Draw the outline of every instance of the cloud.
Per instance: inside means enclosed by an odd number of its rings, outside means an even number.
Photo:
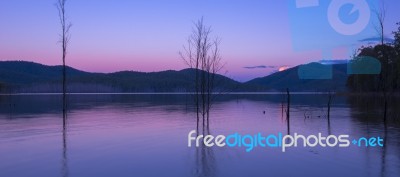
[[[318,63],[326,65],[333,64],[347,64],[348,62],[348,60],[346,59],[337,59],[335,60],[319,60]]]
[[[272,68],[276,68],[276,66],[269,66],[263,65],[260,65],[256,66],[246,66],[242,68],[249,69],[259,69]]]
[[[369,44],[376,43],[377,43],[381,41],[381,38],[379,37],[368,37],[370,38],[366,38],[359,40],[359,42],[363,42],[363,43],[365,42]],[[394,39],[388,37],[384,37],[384,42],[387,43],[393,43],[394,41]]]
[[[267,66],[263,65],[260,65],[256,66],[246,66],[242,68],[249,69],[260,69],[267,68]]]

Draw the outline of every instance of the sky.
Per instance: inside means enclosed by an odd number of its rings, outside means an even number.
[[[347,59],[352,51],[360,45],[360,40],[375,38],[377,33],[373,27],[375,15],[372,11],[368,16],[369,20],[367,25],[357,35],[350,35],[332,26],[330,13],[334,6],[331,1],[313,0],[287,0],[283,1],[249,0],[116,0],[68,0],[66,5],[68,20],[72,22],[71,35],[71,40],[68,48],[67,65],[81,70],[93,72],[112,72],[126,70],[149,72],[167,70],[179,70],[187,68],[179,55],[192,31],[193,23],[203,17],[206,25],[211,26],[213,36],[221,39],[220,49],[222,58],[225,65],[222,73],[238,81],[247,81],[254,78],[265,76],[283,69],[310,62],[325,59]],[[31,61],[49,65],[61,65],[61,50],[59,42],[60,26],[55,0],[0,0],[0,60],[20,60]],[[362,2],[367,1],[371,9],[381,2],[375,0],[357,0],[356,5],[346,4],[340,7],[337,14],[344,24],[353,24],[365,11],[352,11],[353,7],[364,7]],[[398,28],[394,24],[400,20],[396,7],[400,7],[400,0],[385,0],[386,13],[385,26],[385,36],[392,37],[391,32]],[[339,3],[348,0],[338,0]]]

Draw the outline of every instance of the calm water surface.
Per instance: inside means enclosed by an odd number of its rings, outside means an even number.
[[[187,132],[196,128],[196,119],[190,95],[69,95],[69,104],[66,123],[64,127],[60,95],[26,95],[0,96],[0,177],[29,177],[33,176],[48,177],[66,176],[75,177],[99,177],[124,176],[153,177],[165,176],[178,177],[203,176],[218,177],[298,176],[359,177],[377,176],[396,177],[400,176],[400,131],[398,117],[400,112],[398,98],[391,101],[387,126],[384,126],[380,99],[373,97],[356,97],[334,96],[330,121],[326,117],[327,95],[292,95],[290,133],[298,132],[305,135],[321,133],[328,135],[348,134],[353,137],[378,136],[386,138],[385,146],[380,148],[371,148],[351,146],[347,148],[291,148],[282,154],[281,149],[267,148],[257,148],[247,153],[244,148],[187,148]],[[227,135],[232,133],[251,134],[260,132],[264,134],[275,133],[287,133],[287,126],[281,104],[285,101],[285,95],[227,95],[219,97],[215,103],[210,118],[210,133]]]

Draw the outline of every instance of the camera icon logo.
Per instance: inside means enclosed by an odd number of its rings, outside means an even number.
[[[365,0],[335,0],[330,3],[330,4],[328,8],[328,12],[327,14],[328,20],[332,28],[337,32],[343,35],[355,35],[361,32],[368,24],[370,20],[371,15],[371,11],[368,4]],[[353,5],[352,9],[349,14],[352,14],[357,12],[358,10],[359,16],[357,19],[354,23],[348,24],[344,22],[340,19],[340,14],[339,14],[341,7],[342,7],[350,3]]]

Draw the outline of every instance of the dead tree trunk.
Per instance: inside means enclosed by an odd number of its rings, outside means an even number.
[[[181,57],[189,67],[195,69],[195,98],[197,125],[197,129],[199,129],[200,120],[203,128],[204,133],[205,127],[209,126],[210,109],[211,109],[213,99],[211,97],[213,93],[214,87],[214,75],[221,69],[219,51],[218,47],[219,43],[218,37],[214,41],[210,39],[211,28],[204,25],[202,18],[194,24],[193,33],[189,37],[187,46],[184,46],[184,53],[180,53]]]
[[[328,108],[327,113],[328,123],[330,120],[330,114],[331,104],[332,98],[332,94],[333,93],[329,92],[328,97],[328,101],[327,108],[328,106],[327,110]]]
[[[287,129],[289,135],[290,133],[290,93],[288,88],[286,89],[287,95],[287,109],[286,113]]]
[[[66,10],[65,8],[66,0],[58,0],[56,4],[57,10],[58,8],[59,17],[61,28],[60,41],[62,48],[62,61],[63,65],[62,70],[62,84],[63,104],[63,112],[67,111],[66,110],[67,105],[66,96],[67,91],[66,74],[66,62],[67,48],[70,38],[70,34],[69,32],[71,27],[71,23],[68,22],[66,16]]]

